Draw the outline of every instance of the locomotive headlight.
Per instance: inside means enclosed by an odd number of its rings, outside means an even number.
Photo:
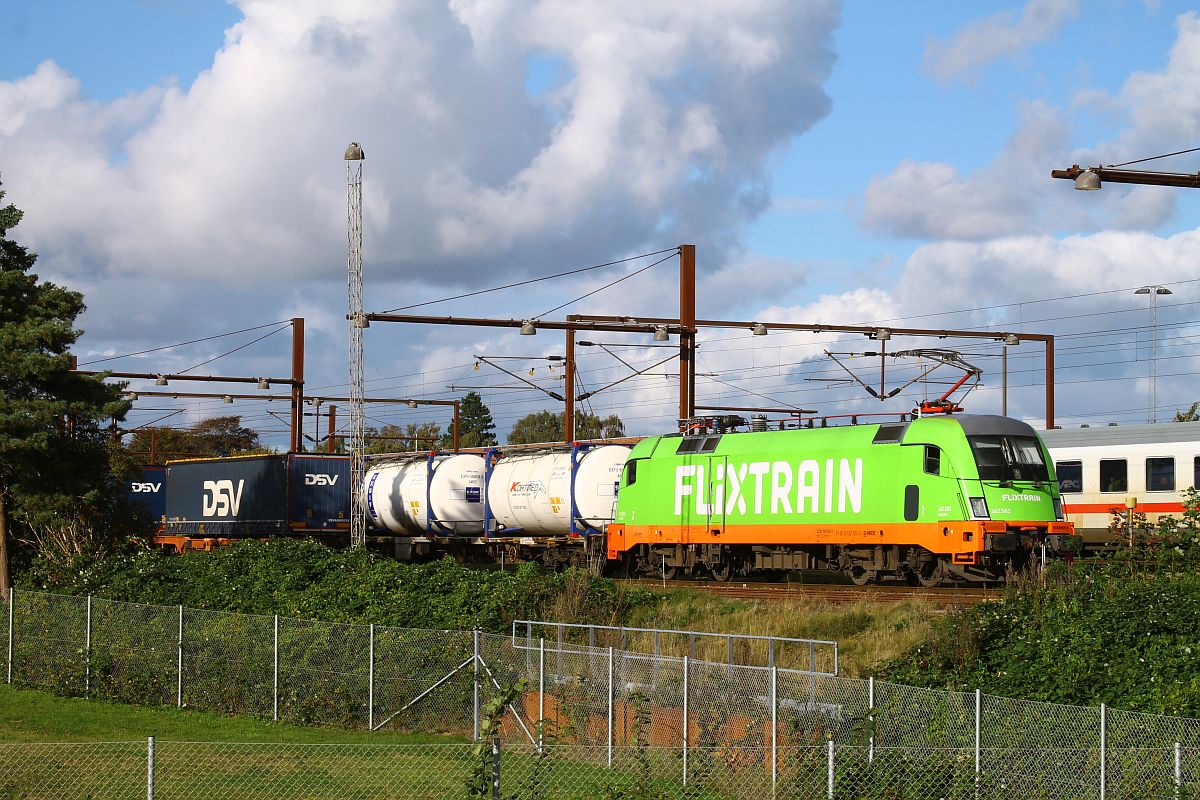
[[[985,498],[981,497],[971,497],[969,500],[973,518],[989,519],[989,514]]]
[[[1061,521],[1065,519],[1064,514],[1062,499],[1056,496],[1053,500],[1053,504],[1056,520]]]

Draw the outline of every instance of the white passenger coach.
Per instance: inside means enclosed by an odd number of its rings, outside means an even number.
[[[1135,512],[1145,513],[1152,524],[1163,514],[1179,515],[1183,511],[1181,491],[1200,482],[1200,422],[1096,426],[1040,431],[1054,461],[1067,517],[1083,537],[1086,547],[1093,548],[1112,538],[1109,529],[1113,508],[1125,510],[1127,498],[1135,498]]]

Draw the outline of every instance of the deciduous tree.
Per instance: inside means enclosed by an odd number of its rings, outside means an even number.
[[[218,457],[263,452],[258,433],[241,425],[241,417],[237,415],[215,417],[200,421],[188,429],[148,428],[137,431],[129,443],[129,451],[140,454],[147,454],[153,449],[170,457],[192,456],[201,457]],[[150,447],[152,434],[157,439],[155,448]]]
[[[509,444],[522,444],[552,442],[563,442],[565,435],[565,412],[554,413],[549,411],[540,411],[527,415],[517,421],[507,439]],[[603,418],[586,412],[578,412],[575,416],[575,440],[612,438],[624,436],[624,426],[618,415],[613,414]]]

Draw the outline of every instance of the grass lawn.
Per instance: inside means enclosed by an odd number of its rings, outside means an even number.
[[[239,742],[379,744],[464,743],[466,739],[459,737],[303,726],[244,717],[236,718],[198,711],[168,707],[130,706],[80,698],[61,697],[50,693],[0,684],[0,742],[106,742],[143,740],[150,736],[166,740],[214,742]]]

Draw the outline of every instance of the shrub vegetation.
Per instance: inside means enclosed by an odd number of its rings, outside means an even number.
[[[196,552],[173,555],[143,549],[103,560],[69,574],[30,571],[25,578],[28,588],[78,595],[92,594],[122,601],[252,614],[270,614],[335,622],[368,622],[399,627],[465,629],[505,632],[511,620],[518,618],[609,623],[622,618],[632,607],[651,602],[651,594],[577,571],[543,575],[530,563],[511,573],[467,568],[449,559],[423,564],[404,564],[360,550],[339,551],[315,542],[280,539],[272,542],[244,541],[208,553]]]
[[[1116,546],[1098,564],[1057,565],[1040,578],[1021,581],[1011,587],[1001,602],[984,603],[953,613],[934,625],[931,638],[889,664],[884,674],[891,680],[916,685],[971,690],[978,688],[993,694],[1079,705],[1106,703],[1129,710],[1200,716],[1200,528],[1200,505],[1195,490],[1187,490],[1183,516],[1163,518],[1155,529],[1142,528]]]

